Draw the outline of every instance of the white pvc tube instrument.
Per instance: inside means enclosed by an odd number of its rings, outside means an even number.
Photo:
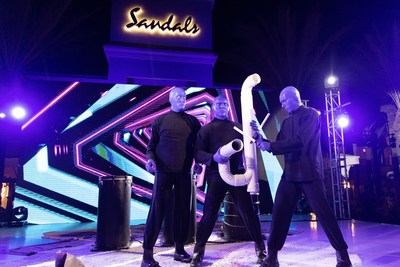
[[[223,180],[230,185],[235,186],[240,186],[247,185],[247,191],[254,195],[259,192],[258,176],[257,169],[257,154],[255,142],[252,142],[252,130],[250,125],[253,115],[253,102],[252,91],[253,87],[260,83],[261,79],[258,74],[253,74],[248,76],[244,82],[241,89],[242,124],[243,128],[243,142],[245,161],[245,166],[246,170],[244,174],[231,174],[229,161],[224,164],[219,164],[219,172]],[[232,147],[232,142],[222,147],[220,150],[232,152],[228,147]],[[228,146],[227,149],[223,147]],[[230,154],[236,153],[237,151]],[[221,155],[223,155],[221,151]]]

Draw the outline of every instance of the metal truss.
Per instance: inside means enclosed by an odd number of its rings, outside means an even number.
[[[340,92],[339,88],[330,88],[325,91],[326,114],[328,132],[329,152],[330,173],[332,186],[333,206],[335,217],[341,219],[351,219],[349,197],[349,185],[347,168],[346,163],[346,155],[345,151],[343,129],[338,126],[336,122],[338,117],[342,112],[342,108],[340,100]]]

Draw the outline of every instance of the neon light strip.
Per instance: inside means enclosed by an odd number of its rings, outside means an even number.
[[[132,189],[136,190],[142,193],[151,197],[152,195],[152,191],[144,188],[137,185],[132,185]]]
[[[138,106],[138,107],[124,115],[118,119],[111,123],[101,128],[95,132],[78,142],[74,145],[75,158],[75,163],[77,167],[78,168],[89,171],[90,172],[99,173],[103,173],[95,169],[88,166],[83,163],[79,152],[81,147],[87,142],[91,139],[100,134],[111,128],[118,123],[123,120],[130,116],[134,113],[153,102],[157,100],[161,97],[168,93],[173,87],[169,88],[169,89],[155,97],[150,99],[149,101]]]
[[[150,139],[151,135],[150,132],[150,128],[144,128],[143,131],[144,136],[148,137],[146,138],[149,139]]]
[[[203,125],[207,124],[210,120],[210,111],[208,108],[204,107],[188,111],[187,113],[197,118],[199,122]]]
[[[147,162],[146,158],[144,154],[132,147],[129,149],[125,146],[120,143],[120,133],[116,133],[114,136],[113,144],[128,154],[133,157],[140,162],[144,164]]]
[[[80,165],[76,164],[78,168],[79,168],[93,174],[93,175],[101,177],[110,176],[111,176],[111,174],[104,172],[101,171],[97,169],[91,167],[82,163],[78,164]]]
[[[127,125],[126,128],[131,129],[131,128],[135,128],[135,126],[141,125],[145,122],[147,122],[151,121],[155,118],[166,113],[170,111],[170,109],[168,108],[152,114],[152,115],[145,117],[132,123]],[[210,102],[212,102],[214,98],[210,95],[206,93],[198,96],[194,97],[190,99],[186,102],[186,105],[193,105],[193,106],[206,100],[207,100]]]
[[[188,105],[194,105],[198,102],[200,103],[205,101],[205,102],[209,101],[209,103],[212,103],[214,99],[214,97],[206,93],[200,95],[189,99],[186,103]]]
[[[238,122],[238,119],[236,115],[236,111],[232,95],[228,89],[222,89],[223,95],[225,95],[228,100],[230,106],[229,113],[229,118],[233,121]]]
[[[145,147],[148,145],[140,138],[141,137],[137,135],[136,131],[134,131],[133,130],[132,135],[135,139],[136,140],[144,147]]]
[[[28,121],[23,125],[22,124],[21,130],[23,130],[35,120],[45,112],[53,106],[67,94],[75,88],[79,83],[78,80],[70,85],[63,91],[57,96],[48,104],[42,109],[34,116]]]

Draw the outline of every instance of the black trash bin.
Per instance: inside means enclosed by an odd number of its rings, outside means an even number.
[[[99,190],[98,209],[97,228],[96,241],[94,251],[103,250],[101,251],[112,250],[125,249],[130,247],[130,212],[131,194],[132,176],[123,175],[121,176],[108,176],[99,178]]]

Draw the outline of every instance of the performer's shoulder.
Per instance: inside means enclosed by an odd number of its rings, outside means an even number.
[[[319,116],[321,113],[321,112],[316,109],[312,107],[307,107],[307,108],[309,112]]]
[[[185,113],[190,119],[191,120],[197,124],[201,125],[200,124],[200,123],[198,119],[194,116],[190,114],[186,113]]]

